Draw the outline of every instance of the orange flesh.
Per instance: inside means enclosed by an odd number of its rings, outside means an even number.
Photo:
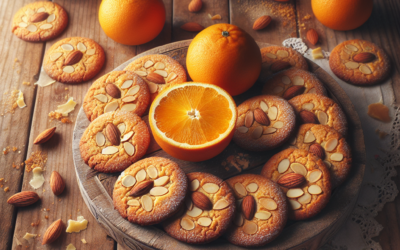
[[[226,132],[233,115],[232,111],[229,107],[229,103],[224,96],[220,95],[217,91],[211,88],[206,88],[199,86],[186,86],[184,87],[175,89],[162,99],[154,112],[154,116],[158,129],[165,133],[166,137],[180,143],[186,143],[190,145],[200,145],[216,139],[222,134]],[[199,111],[194,113],[194,110]]]

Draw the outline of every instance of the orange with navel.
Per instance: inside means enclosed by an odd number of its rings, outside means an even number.
[[[188,72],[193,81],[198,82],[210,83],[218,86],[224,89],[232,96],[238,95],[249,89],[255,82],[259,76],[262,62],[260,50],[257,44],[250,35],[235,25],[227,24],[215,24],[205,29],[195,36],[188,49],[186,63]]]
[[[192,82],[188,82],[167,87],[158,94],[151,106],[149,112],[149,121],[153,136],[161,148],[170,155],[179,159],[190,161],[203,161],[211,158],[222,152],[228,145],[233,137],[237,114],[236,104],[230,95],[221,88],[216,85]]]

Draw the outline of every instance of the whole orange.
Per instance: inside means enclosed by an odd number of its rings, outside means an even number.
[[[373,0],[312,0],[311,3],[313,12],[316,18],[324,25],[332,29],[337,30],[351,30],[356,28],[360,26],[367,21],[370,16],[372,12],[373,6]]]
[[[99,22],[106,35],[115,41],[127,45],[137,45],[147,43],[156,37],[162,31],[165,21],[165,8],[162,0],[103,0],[100,5],[99,12]]]
[[[253,38],[247,33],[235,25],[227,24],[215,24],[205,29],[195,36],[188,49],[186,63],[188,72],[193,81],[214,84],[224,89],[231,95],[237,95],[242,93],[249,89],[255,82],[259,76],[262,62],[260,50]]]

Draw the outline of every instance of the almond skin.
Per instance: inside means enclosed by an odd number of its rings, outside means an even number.
[[[181,26],[181,30],[182,29],[186,31],[193,32],[198,32],[204,29],[205,28],[201,25],[197,23],[193,22],[188,22],[190,23],[187,23]]]
[[[51,188],[53,193],[58,196],[59,195],[64,191],[65,187],[65,183],[61,176],[57,171],[53,171],[51,175],[50,182],[50,186]]]
[[[256,20],[253,25],[253,30],[260,30],[265,28],[271,23],[272,19],[270,16],[266,15],[262,16],[257,19]]]
[[[301,110],[299,114],[301,122],[304,124],[310,123],[314,124],[318,124],[319,123],[315,114],[311,112],[306,110]]]
[[[366,52],[362,52],[362,53],[357,54],[353,56],[353,60],[356,62],[363,63],[367,63],[372,61],[376,58],[374,54]]]
[[[193,203],[195,206],[203,210],[211,210],[213,206],[211,202],[208,197],[204,194],[200,192],[193,192],[191,196]]]
[[[278,179],[277,183],[282,186],[286,188],[294,188],[299,186],[305,182],[305,178],[303,175],[295,173],[289,173],[284,175],[279,179]]]
[[[319,38],[318,34],[314,29],[310,29],[310,31],[309,29],[306,35],[307,39],[312,45],[316,45],[318,42]]]
[[[36,202],[40,199],[37,193],[36,192],[28,191],[22,191],[22,192],[14,194],[14,195],[10,197],[7,201],[7,203],[13,205],[17,207],[23,207],[28,206],[35,203]]]
[[[284,92],[283,97],[284,99],[289,100],[298,95],[304,94],[305,88],[304,86],[300,86],[296,85],[289,88]]]
[[[110,95],[112,97],[116,99],[122,98],[121,97],[121,92],[119,88],[113,84],[112,83],[108,83],[105,88],[106,93]]]
[[[146,78],[147,78],[147,80],[157,84],[165,84],[165,82],[164,78],[160,75],[156,73],[152,72],[148,74]]]
[[[73,51],[72,53],[68,54],[64,62],[64,65],[73,65],[77,63],[82,59],[83,55],[83,53],[81,51],[77,50]]]
[[[152,189],[154,185],[154,181],[150,180],[148,180],[139,183],[131,189],[130,194],[128,195],[135,197],[141,196],[147,193]]]
[[[310,152],[317,156],[318,158],[323,159],[325,158],[325,152],[321,145],[316,143],[315,143],[310,146],[309,151]]]
[[[43,237],[42,244],[43,245],[45,245],[54,242],[61,234],[64,229],[64,225],[61,219],[59,219],[51,224],[46,231]]]
[[[271,71],[274,73],[276,73],[277,72],[288,68],[292,66],[291,65],[289,62],[281,61],[280,60],[275,62],[270,66]]]
[[[120,139],[121,135],[119,130],[114,124],[110,123],[106,126],[106,133],[105,133],[108,139],[112,144],[116,146],[120,144]]]
[[[47,12],[39,12],[41,13],[36,13],[30,17],[29,21],[33,23],[39,22],[43,21],[47,19],[49,15]]]
[[[248,220],[252,220],[254,216],[255,212],[255,201],[253,196],[249,195],[243,199],[241,206],[242,206],[242,210],[244,217]]]
[[[201,10],[202,6],[202,0],[193,0],[189,3],[188,8],[188,10],[191,12],[197,12]]]
[[[268,117],[263,110],[262,110],[258,108],[254,110],[254,117],[257,122],[262,125],[268,126],[270,125],[270,121]]]
[[[54,135],[56,128],[57,127],[53,127],[53,128],[46,129],[46,130],[39,134],[36,138],[33,143],[36,144],[41,144],[46,142]]]

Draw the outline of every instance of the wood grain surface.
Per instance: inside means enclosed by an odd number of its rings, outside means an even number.
[[[278,5],[271,0],[204,0],[204,9],[199,13],[188,13],[187,8],[188,0],[164,0],[167,14],[166,24],[162,32],[155,40],[140,46],[125,46],[114,42],[105,36],[98,23],[97,12],[101,0],[75,0],[55,1],[63,6],[68,12],[71,21],[66,31],[59,37],[47,43],[28,43],[18,39],[10,31],[12,18],[17,9],[34,0],[1,0],[0,5],[0,86],[0,101],[4,101],[4,94],[20,88],[23,91],[27,108],[15,110],[13,115],[0,112],[0,149],[10,146],[19,148],[16,152],[11,152],[6,155],[0,154],[0,177],[7,181],[2,188],[9,187],[9,192],[0,191],[0,218],[0,249],[15,249],[14,234],[29,249],[33,249],[41,244],[31,245],[21,238],[25,232],[38,232],[42,235],[51,219],[61,218],[66,222],[70,215],[74,218],[81,213],[90,220],[88,231],[63,237],[48,249],[63,249],[72,241],[78,249],[92,249],[93,243],[101,249],[113,249],[114,243],[101,229],[91,216],[79,193],[73,170],[71,147],[73,124],[64,124],[49,121],[46,115],[64,101],[66,95],[73,96],[78,102],[77,110],[72,113],[73,121],[76,117],[83,97],[91,82],[73,86],[68,84],[68,92],[63,85],[58,83],[52,86],[44,88],[22,85],[23,81],[34,83],[37,79],[44,52],[52,44],[62,38],[70,36],[82,36],[92,38],[105,48],[107,60],[103,70],[95,79],[135,55],[159,45],[190,38],[196,35],[179,29],[183,23],[197,21],[205,27],[218,22],[230,22],[239,26],[249,32],[256,40],[278,44],[290,36],[305,38],[305,32],[310,28],[315,28],[320,36],[319,46],[328,51],[344,40],[356,38],[371,40],[384,48],[388,53],[394,65],[391,84],[380,89],[380,93],[394,93],[394,103],[400,96],[400,54],[398,47],[400,40],[400,2],[396,0],[374,0],[374,9],[371,17],[366,24],[355,30],[346,32],[333,31],[321,25],[313,16],[309,0],[292,0],[288,3]],[[44,191],[39,192],[44,201],[34,207],[16,210],[5,202],[11,195],[21,190],[31,189],[28,183],[33,174],[12,168],[12,163],[19,164],[28,158],[30,153],[41,149],[50,155],[46,167]],[[385,250],[398,249],[400,241],[400,200],[398,196],[395,201],[387,204],[376,219],[385,227],[377,239]],[[52,170],[60,171],[67,183],[67,191],[58,200],[51,195],[48,184],[49,177]],[[57,125],[57,135],[49,146],[41,147],[32,145],[33,140],[39,132],[53,125]],[[271,15],[273,22],[266,30],[256,32],[251,29],[253,21],[260,15]],[[49,221],[45,220],[36,210],[49,207]],[[86,245],[80,243],[81,236],[88,234],[93,241]],[[221,14],[222,20],[213,22],[207,15]],[[368,88],[363,88],[365,99],[375,97]],[[31,227],[30,223],[37,218],[42,218],[39,227]],[[294,9],[294,15],[289,11]],[[396,177],[397,184],[400,179]]]

